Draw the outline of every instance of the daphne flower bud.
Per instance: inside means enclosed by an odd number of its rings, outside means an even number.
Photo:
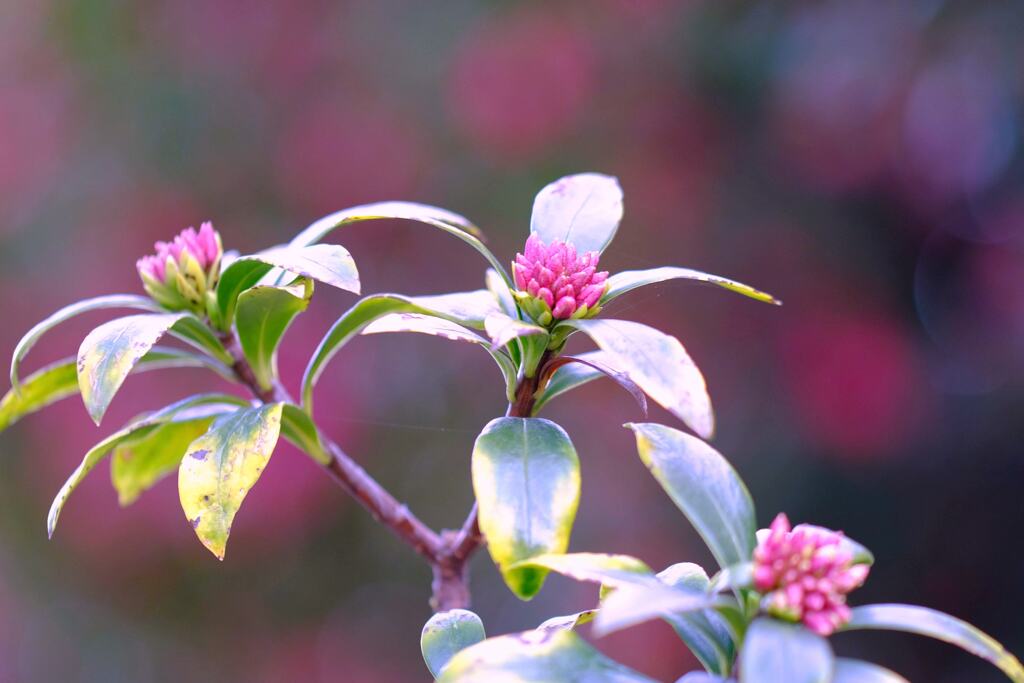
[[[580,256],[573,245],[557,240],[546,246],[536,235],[531,235],[527,241],[523,253],[517,254],[512,266],[516,289],[516,298],[525,311],[539,324],[548,325],[555,320],[590,317],[597,314],[600,308],[598,304],[607,289],[607,271],[597,272],[599,253],[591,252]]]
[[[170,242],[157,241],[154,246],[155,253],[141,258],[136,262],[137,270],[147,292],[156,301],[170,310],[190,310],[202,314],[207,311],[210,297],[218,281],[223,250],[220,236],[213,228],[211,222],[204,222],[198,232],[191,227],[183,231]]]
[[[842,546],[843,533],[804,525],[792,528],[785,514],[779,513],[769,528],[758,532],[758,544],[754,552],[754,583],[758,591],[765,594],[764,604],[770,615],[790,621],[801,621],[812,631],[827,636],[850,620],[850,611],[846,604],[846,595],[863,584],[869,572],[867,564],[853,564],[853,554]]]

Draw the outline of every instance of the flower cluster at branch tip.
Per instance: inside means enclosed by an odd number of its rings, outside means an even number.
[[[780,513],[768,529],[758,532],[758,544],[754,553],[754,583],[758,591],[766,594],[767,611],[773,616],[790,621],[801,621],[809,629],[825,637],[850,620],[850,610],[846,603],[846,595],[863,584],[869,572],[868,564],[854,564],[852,552],[842,546],[843,533],[801,524],[792,530],[785,514]]]
[[[157,241],[154,246],[156,253],[138,259],[136,266],[147,292],[156,302],[171,310],[191,310],[201,315],[211,308],[213,294],[219,275],[223,250],[220,236],[210,222],[204,222],[198,232],[192,227],[183,231],[170,242]]]
[[[606,291],[608,271],[597,271],[599,255],[596,251],[578,255],[573,245],[558,241],[546,245],[535,235],[531,235],[525,245],[524,253],[517,254],[513,266],[515,284],[518,290],[515,294],[521,306],[538,324],[549,325],[554,320],[591,317],[599,311],[598,303]]]

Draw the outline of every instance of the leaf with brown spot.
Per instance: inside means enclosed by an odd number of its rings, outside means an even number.
[[[52,537],[60,514],[68,498],[90,471],[113,449],[128,439],[150,433],[162,424],[170,422],[182,422],[205,419],[234,410],[240,405],[247,405],[245,401],[235,396],[220,394],[203,394],[186,398],[153,413],[132,421],[125,427],[106,438],[88,451],[79,465],[72,473],[55,498],[49,511],[47,523],[48,534]]]
[[[186,518],[192,525],[200,541],[219,559],[223,559],[233,520],[246,495],[259,478],[274,450],[280,433],[283,402],[256,407],[240,409],[217,419],[208,431],[193,442],[181,462],[178,479],[179,495]]]

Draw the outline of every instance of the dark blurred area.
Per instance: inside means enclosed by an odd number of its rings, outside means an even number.
[[[1019,530],[1024,522],[1024,159],[1020,149],[1024,8],[1019,2],[864,1],[771,3],[728,1],[421,2],[8,0],[0,6],[0,349],[7,354],[28,327],[71,300],[112,292],[141,292],[134,260],[184,227],[213,219],[228,248],[252,251],[285,241],[310,221],[337,208],[382,199],[413,199],[460,211],[482,226],[499,258],[510,259],[526,238],[534,192],[562,174],[592,169],[620,176],[626,195],[626,220],[602,262],[611,270],[683,264],[747,281],[784,299],[783,308],[767,307],[723,291],[676,283],[641,289],[607,309],[678,334],[706,375],[720,424],[714,445],[734,462],[755,495],[762,525],[783,509],[793,519],[837,527],[874,549],[879,563],[852,602],[917,602],[965,617],[1024,655],[1024,551]],[[428,615],[429,572],[414,553],[373,522],[301,454],[283,445],[241,509],[223,565],[199,545],[181,511],[173,477],[122,511],[101,466],[75,494],[51,543],[43,524],[50,500],[87,448],[136,413],[219,384],[200,371],[163,372],[130,378],[98,430],[75,398],[27,419],[0,437],[0,679],[3,683],[151,681],[427,681],[417,637]],[[468,456],[480,427],[505,411],[500,376],[480,350],[420,336],[357,338],[333,363],[318,386],[317,416],[327,431],[432,526],[458,526],[471,502]],[[658,568],[686,559],[712,565],[698,538],[639,462],[623,422],[643,417],[613,383],[594,384],[553,403],[547,415],[568,429],[582,458],[584,491],[572,549],[631,553]],[[485,262],[464,245],[424,226],[379,222],[334,233],[358,259],[365,292],[433,293],[481,287]],[[951,647],[900,634],[850,634],[834,639],[839,653],[884,663],[915,681],[999,681],[997,670]],[[592,606],[597,590],[554,577],[533,603],[517,602],[483,553],[474,562],[475,607],[493,635]],[[654,623],[597,642],[607,653],[666,682],[696,665],[668,628]],[[355,299],[323,287],[284,343],[281,370],[292,389],[321,334]],[[26,370],[72,354],[101,315],[93,314],[50,333],[29,356]],[[650,419],[680,427],[668,414],[653,409]]]

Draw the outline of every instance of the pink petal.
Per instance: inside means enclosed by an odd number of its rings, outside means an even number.
[[[557,304],[553,309],[552,314],[554,318],[561,319],[566,319],[572,316],[576,309],[577,308],[575,299],[569,296],[566,296],[559,299]]]
[[[541,287],[534,296],[541,299],[551,308],[554,304],[554,298],[553,294],[549,288],[545,287]]]

